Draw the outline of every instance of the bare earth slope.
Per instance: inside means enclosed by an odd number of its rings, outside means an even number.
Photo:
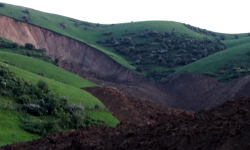
[[[64,150],[97,149],[113,150],[122,149],[150,149],[189,150],[221,150],[250,149],[250,145],[249,141],[250,135],[250,98],[242,98],[235,101],[228,101],[221,105],[205,111],[195,114],[191,112],[179,111],[167,111],[149,116],[154,122],[147,124],[130,123],[123,122],[115,128],[105,127],[99,127],[95,126],[91,127],[85,127],[78,131],[73,131],[57,133],[44,136],[43,138],[24,143],[17,143],[12,145],[8,145],[0,148],[4,150],[27,149],[33,150],[38,149],[66,149]],[[151,103],[152,110],[157,112],[159,107]],[[137,100],[136,104],[140,102],[143,106],[144,101]],[[144,110],[142,116],[146,110]],[[140,115],[136,115],[137,118]],[[146,105],[142,107],[147,107]]]
[[[47,52],[53,59],[58,58],[59,60],[59,66],[83,76],[88,76],[89,73],[97,77],[106,79],[109,78],[118,81],[124,81],[128,82],[133,81],[141,81],[140,76],[136,74],[117,63],[112,59],[108,56],[92,47],[91,47],[84,43],[48,30],[32,25],[3,16],[0,15],[0,36],[1,36],[19,44],[24,45],[27,43],[31,43],[37,48],[46,48]]]
[[[199,110],[212,107],[222,103],[229,99],[249,95],[250,91],[249,85],[250,81],[250,77],[245,77],[236,81],[234,81],[228,84],[223,84],[218,82],[213,78],[197,74],[188,74],[176,75],[169,78],[169,82],[162,84],[152,82],[119,64],[109,57],[100,51],[84,43],[48,30],[3,16],[0,15],[0,36],[4,37],[20,44],[30,43],[34,44],[37,48],[46,48],[50,56],[54,59],[59,57],[59,66],[93,81],[101,85],[111,87],[115,87],[124,94],[146,100],[162,104],[171,107],[192,110],[198,111]]]
[[[218,82],[215,78],[209,77],[204,75],[192,73],[187,74],[175,75],[170,78],[168,83],[163,87],[166,92],[170,94],[173,98],[169,103],[171,107],[197,111],[204,109],[210,108],[221,104],[225,102],[229,99],[234,99],[245,96],[250,96],[250,76],[246,76],[226,84]]]

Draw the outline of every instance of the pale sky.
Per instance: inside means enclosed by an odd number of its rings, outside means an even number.
[[[2,2],[16,5],[20,5],[42,11],[66,16],[84,21],[103,24],[120,23],[135,21],[159,20],[174,21],[190,24],[194,26],[213,31],[225,33],[250,33],[250,0],[66,0],[0,0]]]

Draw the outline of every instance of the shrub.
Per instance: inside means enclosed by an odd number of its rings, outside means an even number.
[[[35,48],[35,46],[34,45],[30,43],[26,43],[25,45],[25,49],[26,48],[30,50],[34,50]]]
[[[23,18],[25,22],[27,22],[31,19],[30,18],[28,15],[25,15],[21,17]]]
[[[40,72],[42,73],[37,73],[37,75],[44,76],[44,73]]]
[[[31,98],[27,95],[23,95],[21,96],[17,98],[16,97],[17,102],[22,104],[31,102]]]
[[[33,115],[36,115],[41,116],[47,113],[48,111],[44,109],[44,108],[37,104],[29,103],[22,105],[22,110],[24,110]]]
[[[248,36],[250,36],[250,33],[248,33]]]
[[[239,36],[236,34],[234,35],[235,39],[239,39]]]
[[[63,22],[62,22],[58,25],[60,25],[60,28],[66,28],[66,24]]]
[[[142,70],[143,72],[142,67],[138,66],[136,69],[137,72],[142,72]]]
[[[29,14],[29,11],[30,10],[26,9],[21,12],[28,14]]]
[[[77,113],[81,113],[84,112],[84,106],[80,105],[72,104],[68,106],[66,110],[70,113],[73,114]]]
[[[224,35],[222,35],[219,37],[223,40],[226,40],[228,38]]]
[[[45,92],[46,94],[49,90],[49,87],[47,83],[45,81],[41,80],[37,83],[38,88]]]
[[[5,7],[5,4],[4,3],[0,3],[0,7]]]

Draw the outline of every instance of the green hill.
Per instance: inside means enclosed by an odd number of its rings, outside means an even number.
[[[0,145],[4,145],[10,143],[29,140],[40,137],[39,132],[40,134],[39,128],[43,128],[40,126],[37,130],[33,130],[32,124],[39,122],[39,124],[48,123],[56,125],[60,116],[55,116],[55,114],[36,116],[32,116],[32,114],[26,114],[25,111],[20,111],[26,104],[22,102],[20,103],[19,99],[29,96],[29,97],[33,97],[24,91],[29,91],[26,86],[19,89],[26,95],[15,95],[17,88],[14,88],[21,84],[21,86],[30,85],[36,85],[41,81],[45,82],[50,90],[55,95],[55,99],[59,99],[62,97],[66,97],[69,104],[65,106],[64,110],[59,111],[66,111],[67,114],[67,107],[75,106],[74,103],[78,106],[84,106],[84,111],[82,117],[84,117],[84,122],[90,124],[104,124],[110,126],[115,126],[119,122],[105,107],[98,99],[89,93],[82,90],[79,88],[86,87],[97,86],[97,85],[85,79],[58,67],[52,63],[47,62],[34,58],[13,53],[17,50],[15,48],[3,49],[0,48],[0,64],[12,72],[15,76],[11,79],[5,78],[9,76],[4,75],[5,71],[0,68],[0,77],[1,85],[0,89],[1,93],[0,100],[0,118],[2,118],[0,125],[1,130],[0,139]],[[56,129],[47,130],[48,132],[72,129],[67,127],[52,127]],[[2,86],[7,84],[11,90],[7,91]],[[37,103],[38,101],[31,98],[31,103]],[[70,118],[69,114],[64,117]],[[23,120],[23,116],[25,119],[29,120]]]
[[[202,73],[215,77],[221,81],[225,81],[226,82],[231,80],[237,78],[247,75],[250,73],[250,67],[249,63],[250,57],[250,51],[249,46],[250,48],[250,41],[249,43],[241,45],[226,49],[226,50],[219,52],[207,57],[188,65],[178,69],[175,73],[175,74],[179,74],[187,72],[193,72]]]
[[[110,56],[119,63],[128,68],[136,71],[153,80],[161,81],[165,81],[165,77],[170,75],[184,66],[195,62],[215,53],[237,45],[248,43],[250,37],[246,34],[228,34],[216,33],[188,25],[176,22],[164,21],[152,21],[134,22],[118,24],[107,24],[91,23],[53,14],[42,12],[32,9],[6,4],[5,7],[1,7],[0,14],[7,16],[38,26],[51,30],[83,42],[98,49]]]

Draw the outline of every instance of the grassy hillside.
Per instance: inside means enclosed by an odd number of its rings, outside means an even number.
[[[175,35],[182,35],[184,34],[190,37],[201,39],[206,37],[210,39],[214,39],[214,37],[209,35],[201,34],[189,29],[183,24],[175,22],[163,21],[154,21],[134,22],[119,24],[111,24],[107,25],[95,23],[90,23],[85,21],[81,21],[66,17],[47,13],[42,12],[17,6],[7,4],[0,9],[0,14],[14,18],[25,22],[25,16],[29,17],[28,18],[27,22],[59,33],[87,43],[88,44],[96,48],[110,56],[119,63],[133,70],[134,70],[139,66],[133,63],[138,59],[129,57],[120,53],[116,51],[114,47],[107,47],[102,44],[96,42],[106,40],[110,38],[126,38],[130,37],[134,43],[134,45],[137,43],[155,43],[155,38],[149,38],[145,40],[139,37],[142,32],[145,32],[145,30],[155,30],[160,33],[166,32],[170,32],[174,31]],[[232,36],[228,36],[228,39],[232,38]],[[155,50],[156,49],[160,46],[156,46]],[[169,66],[164,68],[169,69]],[[161,65],[156,64],[160,67]],[[153,69],[148,69],[151,71]]]
[[[56,80],[46,78],[18,68],[1,62],[0,64],[1,64],[8,67],[10,71],[11,71],[17,76],[23,78],[27,81],[29,81],[33,84],[36,85],[37,82],[41,80],[45,81],[49,86],[50,89],[55,93],[56,97],[61,97],[65,96],[69,99],[69,104],[77,104],[85,106],[87,108],[92,108],[90,109],[86,109],[85,111],[85,115],[95,120],[100,120],[104,121],[107,125],[111,126],[115,126],[118,122],[118,121],[110,112],[106,110],[104,105],[96,98],[87,92],[84,91],[76,87],[55,81]],[[5,144],[13,142],[14,141],[10,141],[12,135],[13,136],[17,136],[17,137],[14,142],[20,141],[29,140],[33,139],[34,137],[38,137],[38,135],[31,134],[24,131],[19,130],[20,126],[17,130],[12,125],[19,126],[17,125],[21,123],[19,118],[22,113],[21,114],[14,109],[15,110],[12,110],[11,107],[15,108],[16,104],[11,98],[6,98],[1,97],[1,104],[2,108],[0,108],[1,113],[0,114],[5,116],[4,119],[8,120],[8,116],[12,115],[16,115],[10,120],[0,124],[0,125],[4,125],[0,128],[8,128],[10,129],[5,133],[0,135],[0,139],[3,138],[7,138],[0,144]],[[7,110],[12,112],[10,114],[6,116],[5,113],[6,106],[8,106]],[[15,132],[20,132],[21,135],[16,134],[14,135],[10,134],[6,136],[7,133],[12,133]],[[98,109],[91,109],[98,105]],[[26,138],[21,138],[19,137],[24,137]]]
[[[216,33],[181,23],[166,21],[152,21],[134,22],[118,24],[103,24],[86,22],[53,14],[45,13],[28,8],[5,4],[5,7],[1,7],[0,14],[7,16],[42,27],[84,42],[108,55],[113,59],[124,66],[137,72],[142,74],[150,79],[164,82],[166,81],[166,77],[185,66],[196,62],[223,50],[248,43],[250,38],[249,34],[232,34]]]
[[[97,86],[97,85],[83,78],[63,69],[56,66],[52,64],[41,60],[26,56],[20,55],[13,53],[9,53],[10,49],[1,49],[0,52],[0,58],[7,61],[12,65],[13,65],[21,69],[26,70],[35,74],[41,74],[41,72],[44,77],[60,82],[79,88],[86,87]]]
[[[97,98],[93,96],[89,93],[82,90],[79,88],[86,87],[97,86],[97,85],[87,80],[72,73],[62,69],[53,64],[53,63],[22,55],[16,54],[17,52],[21,52],[25,51],[29,52],[32,51],[23,48],[18,50],[16,48],[0,49],[0,64],[6,67],[13,73],[18,77],[6,82],[6,78],[2,76],[4,72],[1,68],[0,71],[1,77],[0,79],[1,83],[0,87],[1,95],[5,95],[6,91],[4,90],[3,85],[7,83],[8,86],[9,84],[18,85],[20,83],[19,78],[25,79],[23,80],[26,82],[36,86],[39,81],[44,81],[48,86],[50,90],[54,93],[56,98],[67,97],[69,105],[75,104],[78,106],[84,106],[84,120],[91,124],[105,124],[109,126],[115,126],[119,122],[105,107]],[[53,121],[58,122],[58,117],[49,115],[45,117],[34,117],[31,115],[27,115],[24,111],[20,111],[22,104],[17,103],[18,97],[10,95],[9,97],[4,96],[0,96],[0,117],[2,120],[0,124],[1,131],[0,136],[0,145],[3,145],[15,142],[23,141],[27,141],[36,138],[40,137],[39,135],[30,133],[34,129],[30,129],[30,123]],[[64,128],[55,127],[56,129],[53,131],[68,129]],[[24,115],[26,120],[21,119]],[[23,126],[24,121],[25,122],[25,130]],[[33,50],[34,54],[37,53]],[[18,84],[14,83],[18,81]],[[30,130],[28,133],[26,130]]]
[[[14,101],[10,99],[6,99],[6,97],[4,97],[0,96],[0,119],[1,117],[0,126],[1,130],[0,131],[0,146],[11,143],[22,141],[27,141],[35,138],[39,138],[41,136],[33,134],[32,134],[20,128],[20,120],[19,118],[20,112],[19,112],[15,110],[10,110],[10,109],[12,106],[12,101]],[[9,108],[6,108],[7,107]]]
[[[249,63],[250,59],[250,51],[249,46],[250,48],[250,41],[249,43],[241,45],[226,49],[226,50],[219,52],[207,57],[188,65],[181,68],[177,70],[174,74],[179,74],[187,72],[191,72],[204,73],[211,76],[215,77],[222,81],[229,81],[236,78],[246,75],[250,74],[250,67]]]

